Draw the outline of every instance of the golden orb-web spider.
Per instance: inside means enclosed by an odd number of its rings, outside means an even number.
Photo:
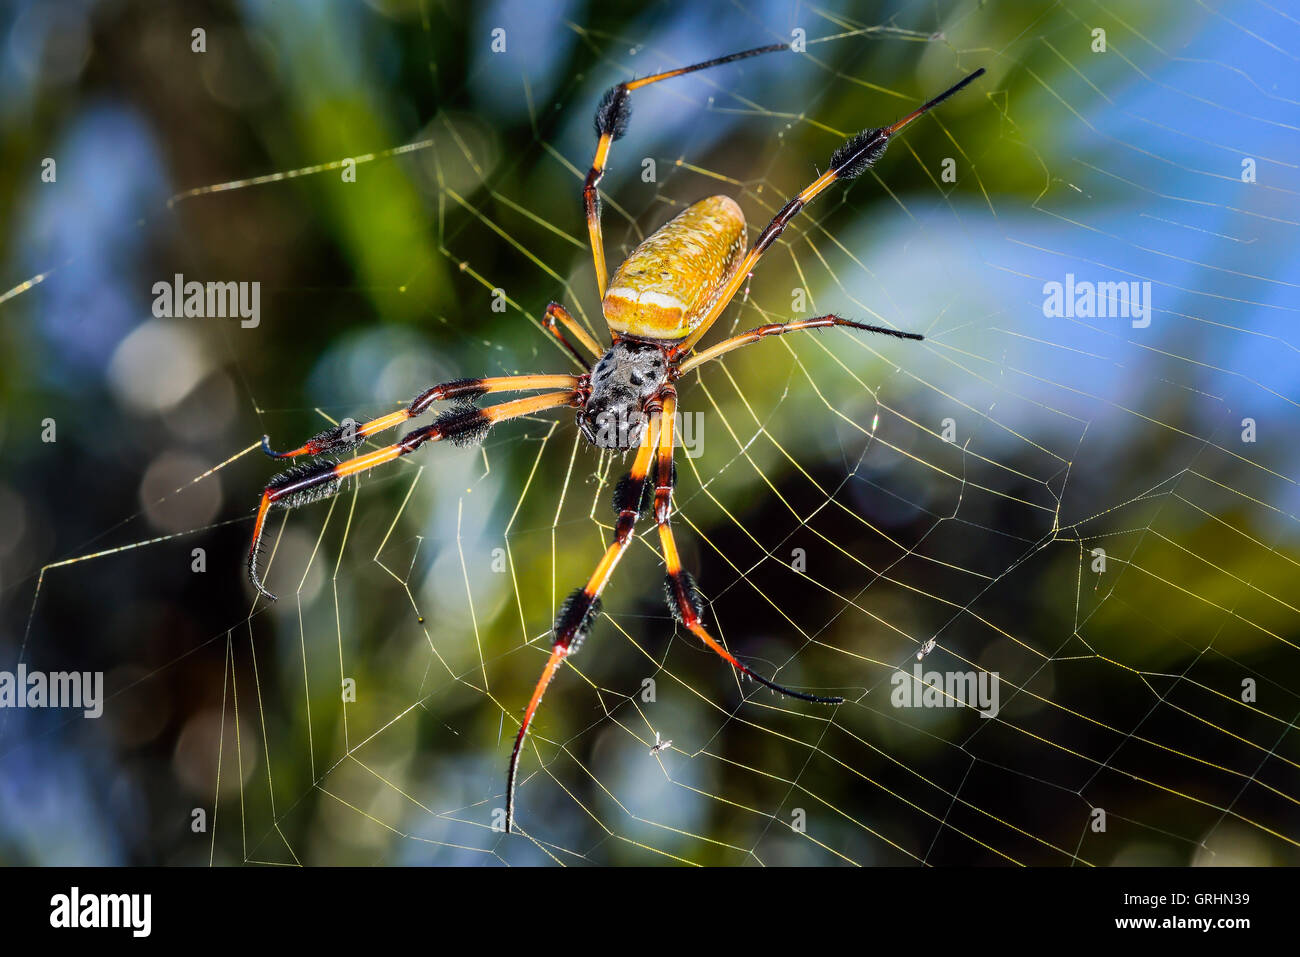
[[[629,543],[648,496],[653,459],[653,509],[667,571],[666,589],[669,606],[678,621],[737,670],[779,693],[810,702],[837,704],[844,700],[793,691],[754,673],[719,644],[702,624],[702,602],[692,576],[682,568],[669,519],[676,476],[673,455],[677,391],[672,383],[690,370],[763,337],[839,325],[918,341],[922,335],[857,323],[834,315],[759,326],[691,355],[695,346],[729,304],[763,254],[807,203],[836,180],[857,177],[881,157],[894,134],[984,73],[982,68],[890,126],[862,131],[832,153],[830,167],[779,211],[746,252],[746,224],[740,207],[729,197],[713,196],[692,205],[640,244],[607,282],[597,187],[604,173],[612,143],[627,132],[631,92],[659,81],[790,47],[776,43],[616,85],[606,92],[595,112],[596,152],[582,191],[603,314],[611,333],[611,347],[604,351],[558,302],[549,303],[544,327],[590,371],[582,375],[542,374],[462,379],[436,385],[417,396],[407,408],[360,424],[350,422],[320,433],[292,452],[275,453],[264,436],[262,449],[273,458],[326,455],[354,449],[371,436],[420,415],[440,400],[460,399],[428,425],[409,432],[393,445],[343,461],[325,459],[292,468],[273,477],[263,490],[248,557],[248,577],[261,596],[275,598],[261,583],[257,563],[267,512],[273,506],[291,508],[336,494],[344,479],[406,455],[427,442],[447,440],[458,446],[478,443],[495,424],[564,405],[577,409],[577,424],[589,442],[602,449],[638,450],[629,473],[617,483],[613,496],[615,536],[588,582],[565,599],[554,622],[552,651],[526,709],[514,743],[507,776],[506,832],[513,828],[514,793],[521,748],[544,693],[564,659],[576,652],[599,614],[601,594]],[[557,390],[481,408],[467,401],[491,392]],[[591,367],[562,331],[566,330],[600,360]]]

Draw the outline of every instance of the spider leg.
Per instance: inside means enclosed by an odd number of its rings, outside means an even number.
[[[675,617],[707,646],[739,671],[763,685],[784,695],[816,703],[843,704],[843,697],[825,697],[791,690],[759,675],[740,662],[715,639],[702,624],[702,601],[693,578],[682,566],[670,523],[671,501],[675,480],[673,462],[673,419],[676,407],[676,392],[669,385],[663,400],[662,424],[659,437],[654,500],[654,512],[660,535],[662,551],[667,569],[665,587],[669,605]]]
[[[483,408],[466,404],[454,407],[442,413],[430,424],[409,432],[395,444],[339,463],[326,459],[292,468],[272,478],[264,489],[256,517],[248,558],[249,579],[259,594],[273,601],[277,598],[262,585],[258,566],[258,557],[267,514],[273,505],[291,508],[334,495],[340,489],[343,480],[408,454],[427,442],[448,440],[457,445],[467,445],[479,441],[496,424],[514,418],[573,403],[580,394],[575,391],[563,391],[522,398]]]
[[[552,650],[527,707],[513,746],[507,775],[506,832],[510,833],[513,827],[514,799],[518,768],[524,741],[546,690],[563,660],[577,651],[600,612],[600,595],[634,536],[635,525],[641,513],[646,491],[646,479],[654,449],[653,435],[659,411],[652,410],[651,422],[644,431],[641,444],[629,473],[617,483],[613,497],[613,507],[617,517],[614,537],[587,583],[570,594],[562,604],[554,624]]]
[[[984,73],[982,67],[891,126],[866,130],[851,138],[831,155],[829,169],[787,203],[757,237],[755,243],[721,289],[707,312],[693,331],[673,351],[677,357],[689,352],[721,314],[744,283],[762,255],[776,240],[799,211],[830,185],[840,179],[852,179],[871,167],[884,153],[893,135]]]
[[[579,384],[578,376],[569,375],[531,374],[526,375],[484,378],[466,378],[436,385],[419,394],[407,408],[359,424],[350,420],[319,433],[298,448],[285,452],[275,452],[269,446],[269,436],[263,436],[262,449],[267,456],[279,459],[316,455],[349,450],[361,444],[367,437],[397,426],[425,412],[434,402],[454,398],[467,399],[495,392],[561,388],[574,390]]]
[[[598,358],[604,353],[593,338],[583,329],[566,309],[559,303],[552,301],[546,308],[543,321],[545,329],[562,344],[565,349],[575,358],[584,370],[590,367],[590,360],[584,358],[566,338],[559,325],[563,325],[591,354],[593,358]]]
[[[692,356],[680,364],[677,372],[684,374],[703,364],[716,359],[727,353],[768,336],[779,335],[797,331],[840,326],[912,340],[924,340],[924,335],[850,321],[833,314],[828,314],[816,318],[763,325],[724,340]]]
[[[598,185],[604,175],[612,143],[626,133],[630,115],[630,95],[632,91],[664,80],[766,53],[790,49],[788,44],[773,44],[713,59],[685,67],[618,84],[606,91],[596,111],[594,123],[598,140],[592,166],[585,180],[583,192],[585,209],[600,299],[604,299],[607,283],[607,271],[603,246]]]

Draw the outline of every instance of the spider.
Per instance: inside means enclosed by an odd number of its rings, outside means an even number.
[[[667,573],[665,583],[667,602],[677,621],[742,674],[785,696],[822,704],[842,704],[842,697],[825,697],[788,689],[752,671],[715,640],[703,623],[703,603],[693,576],[682,567],[670,522],[676,471],[673,461],[676,380],[706,363],[767,336],[837,326],[920,341],[922,335],[850,321],[834,314],[759,326],[696,352],[694,348],[732,300],[762,256],[801,209],[835,181],[856,178],[880,159],[894,134],[985,73],[981,68],[890,126],[864,130],[833,151],[828,169],[785,205],[746,250],[746,223],[739,205],[727,196],[712,196],[690,206],[640,244],[607,282],[598,189],[613,145],[627,130],[632,92],[661,81],[790,47],[775,43],[612,86],[595,110],[596,151],[582,192],[602,311],[611,334],[611,346],[603,350],[560,304],[552,301],[545,310],[543,328],[587,370],[584,374],[536,374],[460,379],[432,386],[402,409],[363,423],[347,420],[287,452],[273,452],[265,435],[262,450],[275,459],[325,456],[275,475],[263,489],[247,562],[249,578],[260,595],[275,600],[262,583],[257,563],[268,509],[297,507],[336,494],[344,480],[411,453],[424,444],[446,440],[457,446],[474,445],[499,423],[555,408],[575,407],[577,426],[591,444],[602,450],[637,450],[630,471],[615,486],[612,503],[616,518],[613,539],[586,584],[565,598],[554,621],[552,647],[515,738],[507,773],[505,831],[513,829],[515,788],[522,746],[544,694],[564,660],[577,652],[600,613],[600,597],[631,540],[641,512],[652,507]],[[455,401],[429,424],[410,431],[394,444],[341,461],[330,456],[357,448],[370,437],[419,416],[444,399]],[[472,405],[470,399],[498,392],[530,392],[553,390],[484,407]],[[593,365],[569,342],[565,329],[598,360]]]

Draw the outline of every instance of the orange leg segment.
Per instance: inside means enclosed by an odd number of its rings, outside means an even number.
[[[320,433],[299,447],[287,452],[275,452],[269,447],[269,436],[263,436],[262,448],[269,457],[280,459],[342,451],[357,447],[368,437],[399,425],[424,413],[434,402],[457,398],[468,399],[487,394],[506,391],[526,391],[555,388],[574,389],[578,386],[578,376],[564,374],[531,374],[527,375],[481,378],[466,378],[436,385],[426,390],[414,399],[408,407],[359,424],[351,420]]]
[[[787,44],[774,44],[740,52],[616,85],[607,91],[598,106],[595,116],[595,127],[598,140],[591,168],[585,180],[583,191],[585,212],[594,262],[599,296],[604,299],[608,278],[603,242],[598,186],[606,170],[612,143],[625,134],[630,116],[630,92],[658,82],[754,56],[790,49]]]
[[[450,440],[453,444],[466,445],[479,441],[496,424],[514,418],[557,407],[575,404],[580,395],[576,391],[566,390],[527,397],[483,408],[466,405],[452,408],[438,416],[432,423],[412,431],[390,446],[341,462],[324,460],[294,467],[272,478],[263,491],[255,521],[248,559],[249,578],[259,594],[273,601],[276,597],[263,586],[258,567],[258,558],[267,515],[272,506],[296,507],[336,494],[344,479],[409,454],[427,442]]]
[[[703,364],[718,358],[734,350],[763,338],[797,331],[840,326],[912,340],[924,340],[924,335],[850,321],[831,314],[810,319],[763,325],[724,340],[690,357],[678,366],[680,376]]]
[[[702,600],[693,577],[682,566],[670,522],[673,487],[673,417],[676,406],[676,393],[670,388],[663,401],[663,425],[660,432],[656,469],[655,512],[667,573],[666,588],[674,616],[709,648],[746,676],[779,693],[803,700],[826,704],[841,704],[844,699],[840,697],[825,697],[791,690],[760,676],[740,662],[711,635],[702,623]]]
[[[616,486],[612,503],[617,517],[614,537],[585,586],[572,592],[561,606],[554,625],[552,651],[527,707],[513,746],[507,775],[506,831],[513,830],[515,789],[522,747],[543,696],[563,660],[577,651],[599,613],[601,594],[634,536],[635,525],[640,514],[647,476],[654,451],[653,435],[659,423],[659,412],[652,409],[650,425],[644,430],[641,444],[630,471]]]
[[[599,358],[604,352],[593,339],[561,304],[554,302],[549,303],[544,314],[543,323],[546,329],[578,362],[583,369],[587,369],[590,361],[584,358],[567,339],[560,327],[561,325],[571,333],[590,353],[593,358]]]
[[[726,308],[747,279],[761,257],[783,232],[793,218],[810,202],[830,185],[840,179],[852,179],[871,167],[884,153],[892,136],[983,74],[984,70],[979,69],[891,126],[866,130],[852,138],[832,154],[829,168],[783,207],[759,235],[752,247],[717,295],[709,309],[692,332],[674,350],[674,355],[681,356],[689,352]]]

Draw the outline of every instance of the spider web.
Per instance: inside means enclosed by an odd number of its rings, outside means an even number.
[[[140,390],[153,415],[131,416],[112,440],[150,459],[136,505],[102,501],[85,545],[15,534],[3,589],[11,662],[106,671],[106,722],[0,714],[0,759],[30,783],[0,793],[18,859],[243,863],[1215,864],[1300,862],[1300,773],[1295,444],[1295,128],[1295,16],[1264,3],[1154,7],[994,4],[925,5],[875,21],[830,7],[748,4],[725,7],[726,32],[700,15],[653,11],[613,26],[556,14],[549,59],[522,48],[531,22],[511,4],[464,25],[422,6],[385,26],[436,51],[441,30],[463,29],[484,52],[461,63],[430,52],[412,79],[436,105],[402,128],[411,101],[378,106],[392,129],[349,100],[336,121],[265,133],[270,174],[213,173],[135,231],[185,237],[186,272],[208,278],[238,259],[239,237],[277,253],[263,269],[263,339],[232,324],[151,320],[115,344],[116,397]],[[611,534],[610,492],[629,462],[585,446],[566,412],[501,426],[476,450],[433,446],[268,524],[269,606],[237,588],[252,503],[272,470],[253,441],[263,430],[281,447],[345,418],[382,413],[446,378],[573,368],[538,323],[548,297],[562,302],[603,341],[580,207],[594,102],[609,83],[790,36],[805,30],[806,56],[763,58],[640,91],[604,183],[606,252],[612,264],[681,207],[717,191],[739,198],[753,234],[853,131],[893,119],[979,65],[988,76],[903,134],[872,173],[817,200],[771,250],[712,336],[824,312],[926,333],[922,344],[831,331],[767,339],[685,377],[675,530],[716,636],[761,675],[847,702],[830,708],[783,698],[738,677],[674,623],[663,603],[657,539],[647,518],[605,595],[604,616],[549,690],[524,753],[514,836],[499,832],[506,759],[562,597],[587,578]],[[1075,280],[1150,282],[1151,320],[1044,316],[1044,285]],[[151,805],[73,844],[33,807],[74,758],[84,762],[65,804],[114,788],[113,806]],[[896,706],[914,669],[995,677],[999,708]],[[42,323],[86,261],[69,256],[2,296],[11,320]],[[291,87],[312,57],[284,14],[249,15]],[[28,491],[0,501],[34,528],[58,506]],[[320,231],[354,237],[342,252],[317,245]],[[506,28],[506,54],[489,53],[489,29]],[[167,390],[193,353],[189,389]],[[192,548],[206,549],[206,572],[190,571]]]

